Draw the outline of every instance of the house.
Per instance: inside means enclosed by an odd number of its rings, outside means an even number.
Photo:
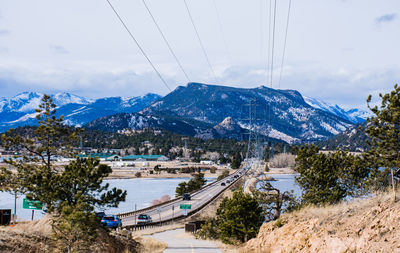
[[[202,160],[201,159],[200,164],[206,165],[210,165],[214,164],[213,161],[207,160]]]
[[[112,155],[104,159],[107,161],[120,161],[121,157],[122,156],[116,155]]]
[[[161,155],[129,155],[121,158],[122,161],[168,161],[169,159],[168,157]]]
[[[79,154],[78,157],[83,158],[89,158],[87,157],[97,158],[101,161],[105,161],[106,159],[111,157],[116,156],[116,155],[108,153],[94,153],[90,154]]]

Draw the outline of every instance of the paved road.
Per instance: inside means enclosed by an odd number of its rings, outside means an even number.
[[[122,222],[123,226],[135,225],[136,224],[135,220],[140,213],[145,213],[151,216],[153,222],[157,222],[161,220],[165,220],[182,215],[184,211],[180,209],[180,204],[190,204],[192,209],[196,209],[208,201],[212,198],[228,188],[230,184],[226,184],[225,186],[221,186],[221,182],[225,182],[229,180],[232,183],[234,180],[234,176],[241,174],[245,171],[239,170],[234,173],[226,178],[220,182],[217,182],[205,188],[200,190],[192,195],[190,201],[185,201],[180,198],[172,202],[158,207],[153,209],[142,212],[140,210],[136,212],[136,216],[132,215],[122,218]]]
[[[148,236],[160,241],[167,243],[168,247],[164,251],[164,253],[181,253],[179,252],[186,253],[217,253],[222,252],[216,245],[214,242],[210,241],[200,240],[196,239],[189,233],[185,233],[183,228],[179,229],[171,230],[159,233],[152,234],[154,235]]]

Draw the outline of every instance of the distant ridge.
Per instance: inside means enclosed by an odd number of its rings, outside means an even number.
[[[57,105],[57,115],[64,115],[65,123],[69,125],[74,125],[79,126],[96,119],[105,116],[125,112],[129,113],[139,111],[148,106],[162,96],[150,93],[143,96],[131,97],[114,97],[102,98],[95,100],[82,97],[65,92],[51,95],[55,104]],[[34,109],[39,106],[43,94],[35,92],[25,92],[10,98],[0,98],[0,132],[6,131],[10,128],[15,128],[19,126],[31,125],[35,125],[36,122]]]
[[[124,127],[138,129],[138,123],[145,124],[151,127],[165,127],[164,123],[172,118],[180,122],[185,122],[187,129],[193,136],[204,138],[214,138],[219,135],[228,138],[239,138],[249,127],[248,122],[243,121],[242,106],[252,100],[256,99],[265,112],[271,111],[271,118],[264,117],[264,121],[260,121],[257,127],[259,133],[273,139],[278,139],[290,143],[321,140],[337,134],[351,127],[353,123],[347,119],[338,116],[330,112],[315,108],[307,103],[299,92],[294,90],[277,90],[262,86],[255,88],[238,88],[198,83],[189,83],[185,86],[180,86],[164,97],[155,102],[150,106],[137,113],[123,116],[129,125],[125,124]],[[118,115],[104,117],[88,124],[87,127],[94,129],[104,128],[107,123],[110,129],[113,122],[119,122]],[[229,131],[220,129],[221,125],[233,124],[239,127],[229,127]],[[184,126],[180,125],[180,132]],[[154,116],[158,119],[150,119]]]
[[[279,90],[262,86],[255,88],[239,88],[199,83],[189,83],[185,86],[180,86],[164,97],[150,93],[143,96],[131,97],[110,97],[93,100],[67,93],[59,93],[52,95],[57,107],[57,115],[64,115],[65,124],[79,126],[106,131],[117,131],[125,128],[134,129],[141,129],[149,127],[166,129],[177,133],[194,136],[205,139],[212,138],[234,138],[240,140],[248,133],[249,123],[243,120],[242,107],[250,101],[255,99],[264,112],[263,121],[258,121],[257,130],[261,136],[267,136],[266,140],[278,140],[290,143],[313,142],[327,139],[348,129],[356,123],[364,122],[369,113],[358,109],[346,110],[337,105],[332,105],[323,101],[303,96],[297,90]],[[38,107],[42,94],[33,92],[25,92],[11,98],[0,98],[0,132],[20,126],[36,124],[34,109]]]

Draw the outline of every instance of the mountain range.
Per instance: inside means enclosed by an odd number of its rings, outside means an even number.
[[[148,127],[160,128],[186,135],[196,136],[204,139],[211,138],[230,138],[241,139],[249,130],[249,104],[255,101],[256,105],[252,110],[258,114],[256,130],[262,135],[267,136],[271,139],[292,143],[325,139],[346,130],[354,124],[364,121],[368,114],[358,109],[346,110],[319,100],[302,96],[297,90],[277,90],[262,86],[250,89],[195,83],[190,83],[185,86],[180,86],[164,97],[154,94],[127,98],[123,97],[112,97],[96,99],[89,99],[67,93],[59,93],[51,95],[57,107],[57,115],[64,115],[65,124],[83,126],[90,129],[97,129],[105,131],[118,131],[126,128],[135,129],[140,129]],[[0,98],[0,133],[19,126],[35,124],[35,111],[43,94],[31,92],[25,92],[11,98]]]
[[[102,98],[94,100],[85,98],[67,93],[58,93],[51,96],[57,107],[57,115],[64,115],[64,123],[70,125],[81,126],[91,121],[101,117],[124,112],[129,113],[140,111],[162,96],[155,94],[148,94],[143,96],[131,97],[114,97]],[[0,132],[6,131],[10,128],[15,128],[19,126],[31,125],[35,125],[36,121],[35,116],[36,116],[35,109],[40,104],[43,94],[34,92],[25,92],[11,98],[0,98]]]

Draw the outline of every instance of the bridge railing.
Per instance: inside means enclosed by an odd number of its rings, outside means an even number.
[[[151,227],[157,227],[167,225],[169,225],[177,221],[182,220],[197,213],[224,193],[224,191],[228,189],[233,185],[239,181],[245,174],[246,173],[242,173],[239,177],[234,179],[229,185],[222,190],[200,206],[188,212],[186,216],[182,214],[175,217],[164,220],[144,224],[140,224],[123,226],[123,228],[130,230],[139,230]],[[221,181],[218,181],[211,183],[214,184]],[[154,209],[153,205],[150,209]],[[143,211],[145,209],[143,209],[139,211]],[[207,185],[210,186],[211,184]],[[201,188],[204,189],[205,187]]]
[[[120,214],[118,215],[121,219],[122,218],[130,216],[134,216],[132,215],[143,213],[156,208],[167,204],[172,203],[181,199],[183,197],[177,197],[175,198],[170,200],[154,205],[144,208],[138,210]],[[204,190],[205,189],[217,183],[218,181],[218,180],[216,181],[206,185],[199,189],[194,191],[190,192],[191,195],[193,195]]]

